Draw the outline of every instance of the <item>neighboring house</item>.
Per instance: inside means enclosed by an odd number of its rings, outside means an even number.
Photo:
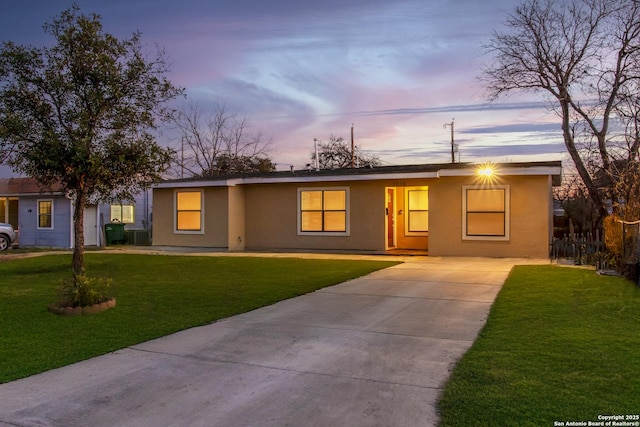
[[[493,174],[473,164],[433,164],[352,169],[282,172],[237,176],[172,180],[157,184],[153,190],[154,207],[153,245],[217,248],[221,250],[335,251],[383,253],[396,250],[415,250],[438,256],[548,257],[553,228],[552,186],[560,184],[561,166],[559,162],[508,163],[493,165]]]
[[[119,222],[125,224],[125,236],[127,239],[127,243],[138,244],[149,244],[150,240],[152,205],[151,190],[146,190],[136,196],[134,201],[123,201],[122,203],[104,204],[99,205],[98,214],[98,223],[102,225],[101,230],[104,229],[103,225],[112,222]]]
[[[18,233],[18,244],[23,247],[33,247],[72,248],[74,243],[73,224],[73,203],[65,194],[59,185],[54,185],[48,189],[41,188],[33,178],[0,178],[0,222],[9,222]],[[86,246],[103,246],[105,241],[104,236],[104,224],[116,220],[125,223],[125,229],[150,229],[151,201],[149,192],[144,192],[131,204],[94,204],[86,207],[84,215],[84,241]]]

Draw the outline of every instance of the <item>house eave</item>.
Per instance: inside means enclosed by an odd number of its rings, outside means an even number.
[[[333,182],[356,181],[368,181],[396,179],[429,178],[438,178],[438,172],[414,172],[412,173],[395,173],[391,174],[385,173],[361,175],[344,175],[322,176],[288,177],[261,178],[257,177],[243,179],[243,184],[295,183]]]
[[[322,171],[316,174],[312,171],[302,175],[293,173],[289,175],[283,174],[272,176],[267,175],[224,178],[208,178],[163,181],[153,186],[156,188],[232,187],[238,185],[257,184],[298,183],[339,182],[372,181],[408,179],[436,179],[444,177],[468,177],[477,175],[478,164],[460,164],[450,165],[446,164],[439,167],[430,167],[426,170],[392,171],[376,171],[366,170],[361,173],[354,172],[350,170],[341,171],[337,170],[332,172]],[[559,185],[562,169],[560,162],[553,162],[544,164],[496,164],[496,174],[504,176],[551,176],[555,185]]]
[[[178,183],[174,181],[170,181],[162,182],[156,184],[151,188],[174,188],[178,187],[183,188],[215,187],[229,187],[238,185],[244,183],[242,178],[237,178],[233,179],[211,180],[202,180],[186,181]]]
[[[56,191],[52,192],[48,192],[44,191],[45,192],[37,192],[15,193],[0,193],[0,197],[14,198],[25,197],[43,197],[64,196],[66,193]]]

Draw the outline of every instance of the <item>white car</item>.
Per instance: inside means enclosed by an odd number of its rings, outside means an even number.
[[[11,224],[4,223],[0,223],[0,251],[7,250],[16,239],[16,235],[14,230]]]

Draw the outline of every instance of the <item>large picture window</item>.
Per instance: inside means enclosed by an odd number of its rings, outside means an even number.
[[[474,240],[509,240],[509,201],[510,195],[508,186],[477,187],[471,186],[465,186],[463,189],[463,239]]]
[[[298,228],[298,234],[348,235],[348,189],[340,187],[338,188],[313,188],[299,189],[298,194],[299,203]]]
[[[429,208],[428,199],[428,189],[425,187],[415,187],[406,189],[406,213],[405,217],[406,235],[425,235],[428,231]]]
[[[176,232],[195,233],[203,233],[203,195],[202,191],[196,191],[190,190],[188,191],[176,191],[175,196],[175,204],[176,208],[175,215],[175,228]]]
[[[53,229],[53,200],[38,200],[38,229]]]

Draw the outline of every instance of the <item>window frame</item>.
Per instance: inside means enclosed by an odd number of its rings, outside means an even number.
[[[304,236],[350,236],[350,188],[346,186],[337,186],[333,187],[301,187],[297,189],[297,235]],[[345,191],[345,231],[302,231],[302,193],[311,191],[318,192],[319,191],[323,192],[323,201],[324,199],[324,191]],[[324,205],[321,212],[325,212]]]
[[[510,241],[510,185],[492,185],[488,186],[484,185],[466,185],[462,187],[462,240],[469,240],[494,241]],[[504,235],[469,235],[467,230],[468,226],[468,213],[504,213]],[[467,199],[469,190],[504,190],[504,211],[489,211],[485,212],[477,211],[469,211],[467,208]]]
[[[175,234],[195,234],[200,235],[205,233],[205,225],[204,221],[205,217],[204,190],[196,188],[191,188],[187,189],[178,189],[174,190],[173,201],[173,226]],[[179,212],[200,212],[200,230],[187,230],[178,228],[178,193],[200,193],[200,211],[192,210],[183,210]]]
[[[37,211],[36,221],[37,229],[40,230],[54,230],[54,199],[37,199],[36,207]],[[40,207],[41,203],[45,203],[46,202],[50,203],[51,208],[49,213],[50,221],[50,226],[41,226],[41,222],[40,220],[41,216]]]
[[[120,222],[124,224],[135,224],[135,205],[131,204],[110,204],[110,220],[112,223],[114,219],[113,210],[114,208],[118,208],[120,211],[120,218],[115,218]],[[123,218],[124,217],[123,213],[125,207],[131,208],[131,221],[124,221]]]
[[[429,191],[427,186],[414,186],[410,187],[405,187],[404,196],[404,210],[405,214],[404,216],[405,236],[429,236],[429,206],[426,210],[420,209],[416,209],[410,210],[410,205],[409,192],[414,191],[425,191],[427,194],[427,204],[428,206],[429,195]],[[427,212],[427,231],[410,231],[410,215],[412,211],[419,212]]]

